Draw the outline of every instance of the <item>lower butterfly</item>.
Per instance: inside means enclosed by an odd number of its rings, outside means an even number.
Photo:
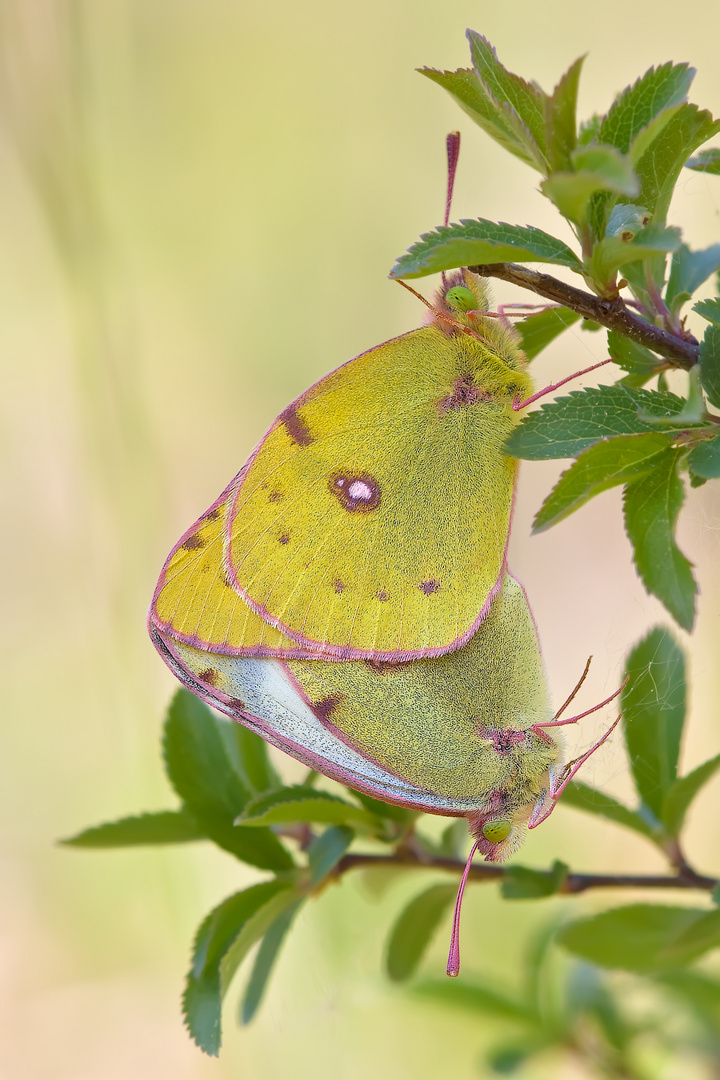
[[[548,817],[567,783],[595,749],[605,741],[615,725],[581,758],[565,764],[558,729],[588,714],[560,719],[580,685],[557,714],[552,714],[535,625],[522,586],[507,573],[486,617],[465,646],[443,656],[398,663],[368,660],[335,662],[309,657],[245,657],[197,647],[168,633],[151,620],[150,633],[159,653],[178,678],[194,693],[302,762],[336,780],[382,800],[430,813],[466,818],[475,842],[458,893],[448,974],[457,974],[459,967],[458,937],[460,908],[471,861],[477,850],[494,863],[505,860],[521,845],[527,828],[534,828]],[[216,617],[240,619],[259,650],[268,644],[282,652],[287,643],[235,595]],[[199,560],[209,559],[218,518],[209,518]],[[223,572],[204,562],[194,568],[197,574],[221,578]]]

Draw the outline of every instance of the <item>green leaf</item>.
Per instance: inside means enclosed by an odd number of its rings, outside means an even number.
[[[539,1018],[524,1000],[498,990],[493,986],[480,983],[472,983],[465,980],[427,980],[418,984],[413,991],[416,996],[455,1008],[463,1008],[483,1015],[532,1024],[539,1023]]]
[[[308,850],[308,860],[311,873],[311,885],[314,887],[330,874],[352,843],[355,835],[353,831],[345,826],[332,826],[313,841]]]
[[[453,268],[510,261],[531,262],[545,262],[580,270],[580,260],[564,242],[532,226],[515,226],[504,223],[496,223],[483,219],[473,219],[446,226],[424,234],[407,252],[398,259],[390,274],[392,278],[415,278]]]
[[[240,1012],[240,1022],[245,1025],[249,1024],[254,1017],[260,1005],[282,945],[292,923],[303,903],[302,898],[290,905],[272,924],[261,941],[253,966],[252,972],[243,997]]]
[[[623,154],[627,154],[634,166],[646,157],[645,168],[651,171],[651,160],[648,156],[654,150],[665,130],[683,108],[695,72],[684,64],[678,65],[667,64],[651,69],[618,97],[600,124],[595,136],[598,141],[613,145]],[[607,217],[616,199],[608,193],[599,193],[595,198],[591,216],[595,235],[599,238],[604,236]],[[671,148],[681,140],[675,135],[670,138],[666,148]],[[655,210],[644,198],[639,199],[651,213]],[[660,222],[665,219],[656,213],[656,221]]]
[[[597,136],[599,141],[613,145],[623,153],[628,153],[633,142],[646,127],[667,108],[677,105],[685,101],[695,73],[688,65],[667,63],[657,68],[651,68],[631,86],[627,87],[616,99],[602,122]]]
[[[475,123],[507,150],[534,168],[542,170],[537,150],[527,132],[523,131],[516,115],[511,114],[494,100],[473,69],[460,69],[456,71],[440,71],[430,68],[420,68],[418,72],[441,86],[450,94]]]
[[[662,949],[660,956],[661,960],[680,965],[685,964],[712,949],[720,947],[720,910],[716,909],[698,915],[696,919],[677,934],[678,935]]]
[[[574,1021],[583,1014],[593,1017],[599,1024],[603,1032],[612,1046],[621,1051],[631,1043],[635,1032],[624,1021],[614,998],[609,990],[605,979],[594,965],[579,961],[572,966],[567,980],[566,995],[566,1008],[570,1018]]]
[[[239,722],[232,722],[222,725],[220,729],[230,761],[250,795],[256,795],[268,790],[281,786],[281,781],[270,760],[266,741]]]
[[[706,320],[715,324],[720,324],[720,297],[715,297],[700,301],[693,306],[693,310],[702,316]]]
[[[639,192],[639,184],[629,161],[612,147],[594,144],[588,147],[580,147],[572,154],[574,170],[557,171],[540,184],[542,192],[552,200],[563,215],[576,223],[583,224],[587,218],[587,209],[591,196],[600,191],[609,191],[631,197]]]
[[[655,376],[665,363],[663,359],[657,356],[648,349],[616,331],[608,331],[608,351],[618,365],[628,372],[629,377],[623,380],[624,385],[634,387],[640,387],[651,378]]]
[[[640,577],[648,592],[656,596],[684,629],[691,631],[695,616],[695,599],[697,588],[689,562],[675,543],[674,532],[678,515],[684,499],[684,487],[677,473],[681,455],[675,450],[669,450],[657,458],[652,472],[645,477],[628,484],[625,489],[624,504],[625,528],[633,546],[635,563]]]
[[[401,826],[407,827],[420,816],[420,812],[398,805],[388,803],[374,798],[362,792],[348,788],[348,792],[367,810],[378,818],[384,818],[396,823]]]
[[[545,134],[550,166],[553,171],[567,168],[570,163],[570,156],[577,143],[577,134],[576,117],[579,80],[585,57],[579,57],[562,77],[551,96],[545,98]]]
[[[693,1016],[700,1015],[716,1029],[720,1016],[720,982],[694,971],[678,970],[659,974],[654,977],[654,981],[668,990],[689,1007]]]
[[[552,307],[531,315],[514,325],[521,338],[521,347],[529,361],[536,356],[567,328],[581,319],[579,314],[566,307]]]
[[[649,224],[650,218],[647,208],[632,204],[617,204],[609,216],[605,234],[608,237],[618,238],[626,242],[632,241],[638,233]]]
[[[635,646],[626,661],[625,673],[629,680],[622,694],[625,739],[636,788],[641,799],[659,821],[662,817],[664,799],[675,783],[686,707],[685,661],[683,653],[666,628],[657,627]]]
[[[516,125],[519,137],[526,140],[527,148],[537,160],[537,167],[543,170],[547,163],[547,148],[545,138],[545,108],[546,96],[540,88],[509,72],[499,61],[495,50],[486,38],[469,29],[467,35],[474,67],[480,79],[492,97],[503,109],[505,115]]]
[[[715,175],[720,175],[720,149],[712,147],[702,151],[686,162],[686,168]]]
[[[702,909],[645,904],[638,904],[613,909],[594,916],[576,921],[558,932],[558,941],[571,952],[599,966],[641,973],[659,971],[688,961],[703,951],[687,947],[683,954],[678,950],[673,957],[665,952],[691,927],[708,914]],[[711,913],[720,915],[720,911]]]
[[[714,438],[703,441],[694,446],[690,451],[687,458],[687,464],[691,474],[704,479],[711,479],[720,478],[720,435]]]
[[[386,962],[387,973],[392,981],[399,982],[407,980],[415,973],[435,931],[450,904],[454,901],[457,891],[456,885],[440,884],[430,887],[412,900],[398,917],[391,932],[387,947]]]
[[[239,825],[255,828],[259,826],[281,825],[299,822],[314,822],[355,826],[374,831],[378,829],[379,821],[366,811],[338,797],[322,791],[297,785],[278,789],[250,801],[237,821]]]
[[[464,845],[467,838],[467,824],[465,820],[461,818],[454,821],[443,830],[440,842],[437,846],[437,852],[441,857],[459,859],[463,858]]]
[[[228,757],[221,727],[228,729],[231,722],[217,716],[199,699],[187,690],[179,689],[171,702],[164,728],[163,751],[167,774],[175,790],[192,813],[201,812],[231,818],[240,813],[250,794]]]
[[[578,172],[586,171],[594,173],[602,177],[606,188],[615,192],[631,197],[638,192],[638,183],[629,160],[613,146],[597,142],[590,145],[577,148],[572,155],[573,165]]]
[[[661,818],[668,832],[673,836],[677,836],[682,828],[686,814],[692,802],[701,789],[715,774],[720,766],[720,753],[701,765],[685,776],[675,780],[666,791],[662,804]]]
[[[71,837],[60,841],[63,845],[84,848],[111,848],[132,846],[180,843],[204,839],[205,835],[200,829],[193,817],[184,809],[180,810],[150,813],[127,817],[86,829]]]
[[[716,407],[720,407],[720,325],[710,324],[706,329],[699,351],[700,378],[702,386],[706,393],[710,403]]]
[[[539,871],[517,865],[508,866],[501,883],[501,892],[503,897],[508,900],[544,898],[561,892],[569,870],[568,865],[556,859],[549,871]]]
[[[249,794],[228,755],[223,725],[229,726],[231,722],[218,717],[202,702],[185,689],[177,691],[170,707],[164,728],[163,749],[166,768],[170,781],[205,835],[221,847],[244,861],[261,868],[279,871],[290,869],[294,865],[291,856],[272,832],[234,828],[233,821],[245,805]]]
[[[670,201],[681,170],[693,152],[720,130],[720,123],[714,120],[709,112],[699,110],[695,105],[683,104],[673,115],[658,136],[636,162],[636,170],[641,186],[640,202],[653,214],[653,221],[657,226],[665,221]]]
[[[581,782],[571,781],[563,791],[561,806],[569,806],[610,820],[617,824],[630,829],[653,841],[657,839],[657,833],[639,813],[630,809],[612,797]]]
[[[685,244],[681,244],[673,256],[665,298],[669,307],[676,312],[709,277],[717,271],[720,266],[720,244],[715,244],[703,250],[693,251]]]
[[[192,964],[183,996],[183,1011],[188,1029],[193,1039],[202,1050],[211,1055],[217,1055],[221,1044],[221,1008],[224,989],[221,977],[221,964],[228,951],[249,922],[283,892],[293,894],[288,885],[275,881],[253,886],[228,898],[210,912],[198,929],[193,946]]]
[[[681,241],[680,229],[651,225],[638,232],[633,240],[626,241],[619,237],[606,237],[596,244],[589,262],[589,269],[596,281],[603,283],[611,280],[620,268],[637,261],[648,259],[660,253],[674,252],[679,246]]]
[[[606,437],[664,431],[676,431],[671,419],[684,407],[685,401],[676,395],[633,388],[620,383],[614,385],[575,391],[527,415],[505,443],[505,452],[516,457],[532,460],[545,460],[575,456],[583,450]],[[640,416],[641,412],[660,421],[666,417],[669,421],[668,425],[649,423]]]
[[[237,970],[255,943],[262,938],[278,918],[290,907],[295,905],[304,898],[294,886],[288,886],[272,897],[245,922],[220,961],[220,981],[222,998],[226,995]]]
[[[514,1073],[532,1058],[552,1046],[556,1045],[556,1040],[549,1033],[539,1035],[533,1038],[504,1042],[491,1048],[487,1053],[487,1063],[494,1074],[504,1075]]]
[[[672,435],[647,433],[638,435],[620,436],[599,441],[582,452],[570,468],[564,472],[536,515],[533,525],[533,532],[537,533],[545,530],[561,521],[601,492],[625,482],[629,479],[646,475],[651,471],[658,456],[666,452],[672,441]]]

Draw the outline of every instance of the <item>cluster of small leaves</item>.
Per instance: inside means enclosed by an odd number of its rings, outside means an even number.
[[[305,784],[285,787],[270,763],[265,742],[242,725],[219,716],[187,690],[180,689],[172,701],[164,727],[163,754],[168,780],[181,801],[179,809],[128,817],[86,830],[63,842],[78,848],[114,848],[209,840],[245,864],[272,873],[273,877],[228,897],[208,914],[197,930],[183,1000],[184,1016],[192,1038],[209,1055],[220,1052],[222,1003],[237,970],[254,946],[258,946],[241,1005],[240,1020],[247,1024],[256,1013],[285,936],[306,900],[323,887],[357,835],[397,847],[412,827],[416,814],[350,791],[348,799],[313,788],[314,773]],[[310,823],[323,827],[314,832]]]
[[[716,1063],[720,1049],[720,981],[692,971],[678,970],[656,975],[642,987],[644,999],[650,998],[642,1011],[626,1000],[638,988],[631,982],[615,983],[589,962],[568,960],[552,946],[558,938],[557,924],[551,923],[530,945],[521,976],[513,985],[500,985],[497,979],[452,981],[431,979],[419,982],[414,989],[415,996],[434,1005],[463,1010],[502,1029],[503,1035],[484,1056],[483,1069],[500,1076],[514,1073],[538,1058],[581,1058],[598,1076],[642,1080],[657,1073],[650,1063],[674,1053],[682,1055],[689,1045],[710,1064]]]
[[[680,230],[667,224],[668,207],[683,167],[720,175],[720,149],[696,150],[720,130],[720,121],[686,100],[695,71],[686,64],[667,64],[651,69],[617,97],[606,114],[578,126],[575,107],[583,59],[574,62],[550,95],[506,69],[485,37],[468,30],[473,67],[454,71],[422,70],[422,74],[442,86],[486,133],[543,176],[541,190],[568,222],[578,240],[578,251],[540,229],[479,219],[444,226],[423,235],[394,265],[392,277],[414,278],[467,265],[490,273],[495,264],[542,263],[565,267],[584,279],[595,297],[634,316],[633,337],[615,328],[608,331],[608,353],[625,374],[616,385],[569,395],[527,417],[505,447],[514,457],[534,459],[577,457],[539,511],[535,524],[537,531],[556,524],[601,491],[623,484],[625,525],[641,580],[686,630],[693,627],[697,589],[690,564],[675,542],[675,526],[684,499],[683,472],[694,487],[720,477],[720,418],[707,407],[720,408],[720,297],[697,303],[693,309],[709,322],[700,346],[686,328],[682,308],[720,268],[720,243],[695,252],[682,242]],[[570,300],[567,307],[556,307],[528,317],[518,328],[529,360],[579,317]],[[665,372],[675,366],[689,370],[687,399],[666,393]],[[663,330],[666,350],[642,330]],[[673,355],[673,345],[692,348],[682,361]],[[629,289],[632,299],[623,301],[620,290]],[[641,389],[657,379],[657,389]]]
[[[414,896],[398,917],[387,939],[386,968],[389,979],[400,983],[415,974],[437,927],[447,920],[462,868],[468,832],[464,820],[451,823],[436,843],[422,833],[422,816],[348,789],[342,796],[316,787],[312,772],[303,785],[285,786],[271,766],[264,741],[240,724],[224,719],[183,688],[175,694],[164,726],[163,753],[168,779],[182,803],[177,809],[129,817],[86,830],[64,842],[79,848],[109,848],[209,840],[244,863],[273,875],[227,898],[207,915],[197,931],[183,1001],[189,1033],[205,1052],[219,1053],[222,1003],[237,970],[253,948],[257,947],[240,1006],[240,1021],[247,1024],[256,1013],[283,941],[305,902],[341,873],[370,863],[402,870],[411,867],[453,872],[453,880],[435,883]],[[682,652],[667,630],[655,629],[628,657],[623,703],[625,740],[640,805],[633,809],[584,784],[574,781],[566,790],[562,803],[602,817],[642,835],[663,851],[684,883],[708,888],[708,880],[693,875],[680,856],[679,836],[691,801],[720,767],[720,754],[686,775],[678,777],[678,761],[686,708],[685,664]],[[635,904],[572,922],[558,936],[564,948],[597,965],[666,975],[720,945],[720,909]],[[492,870],[506,900],[532,900],[580,890],[566,865],[558,861],[547,871],[515,865]],[[539,1017],[536,1005],[501,1006],[529,1024],[531,1052],[568,1039],[569,1028]],[[493,1002],[497,1012],[502,996],[474,988],[433,992]],[[347,854],[354,842],[359,842],[362,854]]]

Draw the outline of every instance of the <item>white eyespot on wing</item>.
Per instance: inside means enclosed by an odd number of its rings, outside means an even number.
[[[373,497],[373,490],[368,484],[361,480],[355,480],[349,485],[348,492],[349,496],[354,500],[359,500],[369,502]]]

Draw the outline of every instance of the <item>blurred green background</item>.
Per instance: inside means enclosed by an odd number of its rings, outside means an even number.
[[[425,873],[381,883],[357,876],[327,890],[298,921],[256,1024],[240,1031],[228,1008],[221,1060],[204,1059],[181,1028],[179,998],[191,935],[207,909],[254,874],[208,846],[96,854],[58,849],[53,840],[103,819],[172,805],[157,753],[161,719],[174,684],[145,636],[144,615],[163,559],[179,535],[220,492],[279,410],[309,383],[345,359],[423,321],[419,303],[385,277],[395,256],[441,218],[445,187],[444,134],[459,126],[465,137],[453,217],[481,216],[558,230],[559,219],[536,190],[536,175],[500,150],[414,67],[466,65],[465,26],[487,34],[508,67],[550,88],[573,59],[590,50],[581,91],[581,115],[606,109],[615,93],[654,62],[688,60],[700,70],[690,99],[720,113],[717,0],[585,3],[562,0],[497,4],[419,0],[253,4],[246,0],[0,0],[0,353],[3,358],[3,649],[6,716],[2,734],[3,888],[0,898],[0,1076],[5,1080],[198,1080],[206,1078],[423,1078],[477,1076],[478,1049],[498,1032],[388,987],[380,974],[384,935],[403,902],[434,879]],[[530,520],[559,467],[550,462],[523,466],[510,562],[533,602],[555,697],[561,701],[592,651],[596,658],[586,703],[615,687],[626,648],[663,614],[634,578],[615,491],[549,533],[530,540]],[[690,492],[680,538],[701,583],[700,618],[692,646],[693,712],[684,762],[688,768],[719,750],[718,584],[720,505],[710,486]],[[522,862],[540,867],[558,855],[577,869],[661,869],[659,858],[632,836],[562,808],[524,848]],[[548,904],[501,904],[492,887],[470,889],[464,922],[464,970],[512,983],[525,934],[554,910]],[[695,247],[718,241],[720,182],[687,172],[671,216]],[[570,334],[537,363],[540,385],[604,357],[603,335]],[[710,870],[720,837],[716,782],[696,801],[688,856]],[[618,737],[589,767],[586,780],[621,796],[629,791]],[[601,894],[553,903],[555,910],[590,912],[613,899]],[[583,1077],[582,1066],[554,1061],[532,1076]],[[448,927],[426,960],[425,971],[442,972]],[[602,717],[572,737],[584,746],[608,720]],[[299,776],[296,764],[276,754],[286,778]],[[497,285],[496,300],[518,299]],[[691,1061],[676,1076],[696,1076]]]

